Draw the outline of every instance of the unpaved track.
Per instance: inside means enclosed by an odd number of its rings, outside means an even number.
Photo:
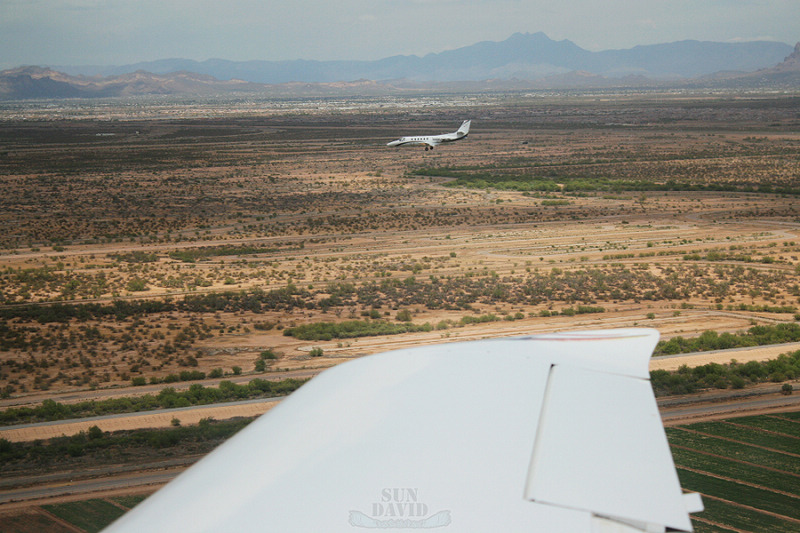
[[[800,410],[800,395],[785,396],[778,393],[773,393],[767,397],[718,402],[706,402],[677,407],[661,408],[660,413],[665,426],[669,426],[734,417],[777,413]]]
[[[79,480],[14,489],[0,491],[0,510],[6,511],[13,508],[33,506],[37,501],[76,495],[85,495],[93,493],[101,493],[106,497],[110,491],[121,491],[128,494],[134,488],[150,487],[154,490],[170,481],[189,466],[183,466],[154,471],[136,472],[114,476]]]

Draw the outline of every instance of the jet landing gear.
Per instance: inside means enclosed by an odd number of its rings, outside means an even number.
[[[427,146],[426,144],[425,149],[425,151],[431,150],[431,151],[435,148],[432,146]]]

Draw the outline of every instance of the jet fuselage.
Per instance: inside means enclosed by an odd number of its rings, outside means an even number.
[[[426,150],[431,150],[440,144],[462,140],[468,136],[471,120],[465,120],[457,131],[450,133],[426,136],[414,136],[402,137],[386,144],[390,147],[396,147],[408,145],[424,145]]]

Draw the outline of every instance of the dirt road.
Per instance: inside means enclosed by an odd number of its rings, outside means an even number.
[[[773,393],[762,397],[721,401],[699,402],[681,406],[667,407],[660,408],[661,416],[665,426],[669,426],[717,419],[800,410],[800,395],[785,396],[778,393]]]

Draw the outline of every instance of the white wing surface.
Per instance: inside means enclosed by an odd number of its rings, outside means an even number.
[[[328,369],[112,525],[107,531],[266,531],[351,532],[373,529],[432,529],[459,532],[512,532],[691,531],[691,525],[650,385],[646,368],[659,334],[647,328],[568,333],[426,346],[366,357]]]

